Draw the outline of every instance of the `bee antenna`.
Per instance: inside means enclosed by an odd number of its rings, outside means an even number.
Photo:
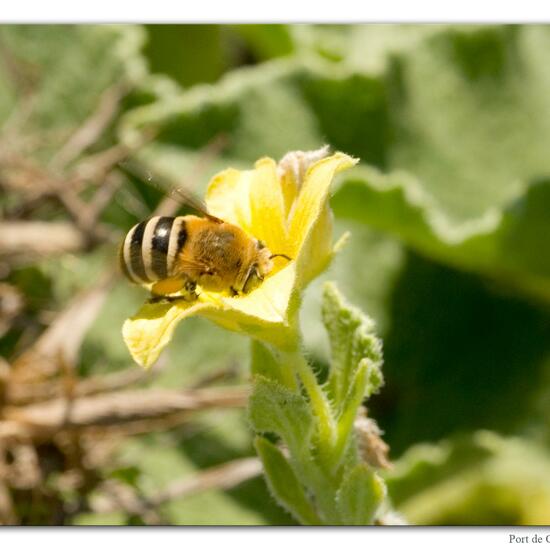
[[[292,261],[292,258],[285,254],[272,254],[269,258],[270,260],[277,257],[282,257],[288,260],[288,261]]]

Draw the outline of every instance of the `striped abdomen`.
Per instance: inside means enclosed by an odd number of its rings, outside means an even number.
[[[175,217],[164,217],[156,216],[134,226],[127,234],[120,250],[120,265],[125,276],[131,281],[138,284],[151,283],[171,277],[176,257],[185,244],[187,237],[186,223],[183,216]]]

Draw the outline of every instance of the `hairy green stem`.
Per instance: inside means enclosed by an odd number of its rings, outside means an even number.
[[[252,345],[252,366],[256,379],[250,407],[251,420],[258,435],[255,445],[262,460],[267,481],[274,497],[304,524],[349,525],[364,525],[372,523],[385,495],[384,484],[371,466],[364,462],[357,451],[353,430],[355,418],[363,399],[378,388],[382,380],[380,369],[381,359],[380,344],[372,332],[372,323],[358,311],[347,304],[334,287],[329,287],[324,294],[324,321],[331,340],[331,348],[339,353],[331,364],[332,386],[340,390],[335,395],[327,385],[323,386],[319,383],[313,368],[304,357],[296,314],[283,347],[258,343]],[[266,438],[267,433],[275,433],[285,445],[286,451]]]
[[[284,352],[284,363],[292,365],[296,371],[309,397],[314,414],[319,418],[319,437],[321,441],[327,444],[331,447],[334,445],[337,433],[335,422],[328,399],[322,390],[310,365],[303,356],[298,348],[290,352]]]
[[[279,371],[282,382],[288,388],[294,391],[299,389],[298,381],[296,375],[296,357],[294,352],[289,353],[285,352],[280,352],[279,357]]]

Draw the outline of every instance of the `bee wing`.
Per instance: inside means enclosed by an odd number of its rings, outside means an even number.
[[[137,162],[129,161],[119,164],[122,168],[136,175],[145,181],[150,185],[158,189],[164,193],[171,199],[182,205],[186,205],[216,223],[223,223],[223,220],[209,213],[206,204],[193,193],[188,186],[181,186],[175,187],[164,177],[158,174],[153,175],[149,170],[147,170]]]
[[[206,204],[195,195],[188,189],[183,187],[175,187],[170,190],[170,196],[175,196],[181,204],[185,204],[208,218],[217,223],[223,223],[223,220],[214,216],[208,212]]]

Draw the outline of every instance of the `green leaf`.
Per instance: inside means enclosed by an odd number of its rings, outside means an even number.
[[[374,323],[359,310],[346,302],[333,283],[326,283],[324,288],[322,313],[324,324],[329,335],[332,355],[331,368],[328,384],[336,406],[340,408],[349,391],[354,395],[348,401],[348,405],[358,407],[362,399],[377,391],[384,381],[380,369],[382,362],[382,346],[380,341],[374,334]],[[360,366],[363,365],[363,373],[359,376]]]
[[[546,525],[550,519],[550,463],[545,447],[522,438],[505,438],[491,432],[481,431],[429,445],[425,444],[412,447],[395,465],[395,469],[387,474],[386,479],[389,495],[399,511],[412,523],[427,525],[479,524],[484,525]]]
[[[550,302],[550,254],[543,238],[550,230],[550,219],[547,214],[550,207],[550,179],[542,179],[534,182],[526,188],[525,194],[512,201],[501,210],[488,211],[481,217],[458,224],[454,224],[440,212],[436,203],[423,189],[424,185],[405,173],[383,175],[372,169],[355,169],[355,174],[342,185],[333,199],[332,205],[337,215],[362,222],[381,230],[394,234],[424,254],[456,267],[483,274],[498,282],[503,282],[520,291]]]
[[[295,46],[292,34],[292,27],[289,25],[273,24],[245,24],[228,27],[234,32],[241,36],[255,56],[262,60],[289,55],[294,52]]]
[[[548,355],[550,339],[550,316],[547,309],[519,298],[499,287],[492,287],[480,277],[450,269],[409,252],[406,257],[405,267],[397,278],[387,304],[391,322],[390,328],[384,335],[385,378],[386,384],[383,398],[371,400],[369,408],[384,430],[394,456],[398,456],[411,444],[422,441],[436,441],[458,431],[483,428],[496,430],[505,434],[521,433],[532,429],[535,423],[542,430],[547,430],[548,406]]]
[[[122,138],[131,141],[136,132],[155,127],[160,131],[157,147],[179,148],[183,152],[203,147],[221,134],[231,137],[224,150],[224,155],[230,159],[253,161],[267,155],[278,157],[293,149],[316,149],[323,145],[323,141],[317,130],[315,118],[309,110],[300,90],[300,81],[304,75],[304,70],[292,58],[261,64],[257,68],[235,70],[225,76],[214,86],[196,86],[178,97],[132,110],[124,119],[120,129]],[[147,157],[147,148],[143,149],[141,157]]]
[[[146,25],[148,39],[144,51],[153,73],[164,73],[183,86],[189,86],[199,82],[212,82],[219,78],[226,67],[222,38],[222,29],[220,25]]]
[[[497,437],[486,432],[480,432],[475,434],[460,435],[448,440],[443,440],[436,444],[418,444],[411,447],[405,453],[394,465],[394,469],[385,476],[389,491],[393,502],[398,506],[430,487],[434,487],[462,471],[479,468],[497,454],[503,442]]]
[[[304,491],[289,462],[280,450],[266,439],[258,436],[255,441],[255,446],[263,464],[264,470],[269,487],[276,500],[284,506],[304,525],[320,525],[321,521],[318,517],[316,512]]]
[[[369,525],[373,523],[374,517],[377,510],[384,499],[386,494],[384,482],[365,464],[357,464],[345,478],[337,494],[337,504],[342,518],[345,525]]]
[[[387,144],[384,168],[400,170],[386,177],[369,170],[358,170],[341,190],[334,203],[337,213],[392,233],[424,254],[457,267],[478,272],[505,283],[511,288],[546,301],[550,300],[550,254],[541,237],[548,229],[548,181],[550,166],[544,145],[549,139],[549,120],[546,88],[550,72],[542,57],[550,40],[548,27],[468,27],[438,29],[413,42],[407,50],[400,49],[378,67],[389,75],[387,92],[392,114],[389,124],[393,138]]]
[[[260,375],[264,377],[277,382],[284,386],[291,388],[297,387],[295,374],[289,370],[293,368],[293,365],[286,365],[281,361],[277,350],[253,338],[251,344],[251,369],[252,375]]]
[[[353,440],[350,436],[356,419],[358,410],[364,398],[367,387],[380,380],[380,371],[371,363],[367,360],[362,360],[359,365],[352,380],[346,397],[342,404],[341,411],[338,419],[337,428],[337,436],[334,454],[337,462],[341,460],[349,445]]]
[[[301,457],[307,452],[312,435],[314,420],[307,401],[298,393],[292,391],[278,383],[257,374],[254,381],[252,393],[249,404],[250,417],[255,430],[259,432],[273,432],[280,436],[290,448],[292,454]]]

